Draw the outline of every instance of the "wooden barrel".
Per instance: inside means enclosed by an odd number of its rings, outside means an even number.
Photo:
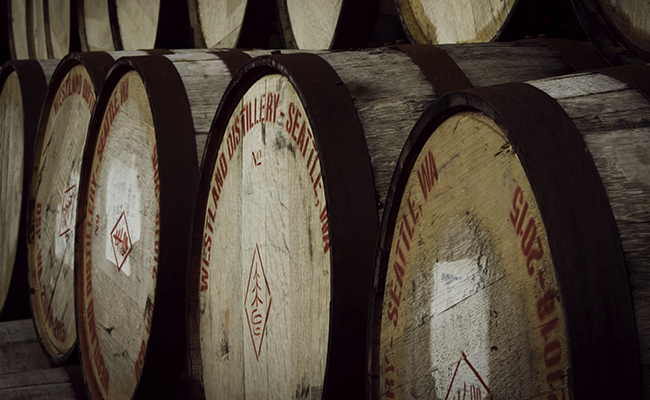
[[[359,51],[312,54],[279,54],[253,60],[238,72],[220,103],[204,155],[195,214],[189,288],[190,367],[193,393],[200,398],[239,397],[268,392],[271,398],[288,398],[297,393],[318,398],[365,398],[366,365],[365,342],[370,281],[380,212],[401,147],[419,115],[441,92],[496,80],[521,79],[525,75],[548,76],[574,70],[564,59],[540,41],[510,44],[432,47],[417,45]]]
[[[30,58],[35,59],[60,59],[70,52],[70,0],[32,0],[27,2],[27,36]]]
[[[191,227],[199,157],[202,153],[210,123],[222,94],[233,74],[249,56],[239,50],[213,52],[186,51],[176,54],[122,58],[114,64],[99,95],[90,124],[81,175],[76,236],[76,304],[80,356],[89,393],[96,398],[131,397],[135,394],[144,398],[167,398],[173,395],[185,356],[185,316],[186,268],[191,240]]]
[[[27,39],[26,10],[26,4],[24,1],[8,0],[2,0],[0,3],[0,11],[2,14],[3,28],[0,37],[4,41],[0,47],[4,56],[3,62],[10,59],[28,59],[29,55]]]
[[[444,96],[423,113],[404,146],[391,186],[381,230],[373,288],[374,310],[371,380],[374,398],[399,398],[403,396],[447,398],[615,398],[638,399],[650,390],[647,288],[650,222],[650,104],[649,67],[636,65],[626,69],[620,67],[520,84],[515,83],[461,91]]]
[[[266,0],[232,1],[228,0],[217,1],[199,0],[188,0],[188,8],[195,46],[202,48],[268,48],[271,32],[271,25],[274,13],[274,2]]]
[[[54,60],[32,61],[31,60],[7,61],[0,70],[0,160],[1,164],[0,193],[0,202],[2,206],[0,212],[0,241],[2,248],[0,252],[0,313],[5,318],[25,318],[29,316],[29,310],[26,280],[26,250],[27,238],[26,203],[32,163],[32,151],[38,120],[48,81],[58,61]]]
[[[29,231],[34,233],[28,239],[28,263],[30,294],[32,312],[39,339],[46,354],[55,366],[65,361],[74,349],[77,339],[74,308],[74,253],[75,227],[82,160],[88,127],[95,100],[106,74],[116,58],[124,53],[114,53],[95,52],[91,53],[72,53],[62,60],[54,73],[46,95],[36,136],[33,167],[29,198]]]
[[[530,0],[508,0],[496,3],[481,1],[450,2],[443,0],[397,0],[397,5],[404,28],[411,42],[437,44],[452,43],[485,42],[496,40],[514,40],[542,36],[576,39],[582,39],[584,35],[569,0],[552,0],[548,1]]]
[[[645,63],[650,62],[650,5],[647,1],[639,0],[572,0],[576,12],[589,38],[604,58],[614,65],[621,65],[635,63]]]
[[[277,4],[279,21],[286,48],[311,49],[341,49],[375,47],[388,43],[393,43],[397,40],[406,38],[401,28],[394,0],[340,0],[328,2],[305,2],[297,0],[279,0]]]
[[[43,355],[34,331],[32,320],[27,319],[0,323],[0,350],[3,356],[0,360],[0,396],[4,399],[10,400],[17,399],[86,399],[83,388],[83,380],[79,366],[72,365],[59,368],[51,368],[48,359]]]
[[[83,51],[96,51],[131,50],[161,48],[177,48],[190,47],[185,33],[188,18],[184,1],[164,0],[145,0],[141,1],[121,0],[110,0],[106,1],[92,0],[78,0],[79,33],[81,41],[81,47]]]

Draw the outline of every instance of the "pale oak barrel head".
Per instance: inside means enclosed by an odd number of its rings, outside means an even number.
[[[569,0],[548,1],[528,0],[507,0],[496,2],[468,0],[470,1],[450,2],[442,0],[396,0],[403,27],[412,43],[442,44],[488,42],[502,38],[506,40],[522,39],[541,35],[579,39],[584,36]]]
[[[571,0],[581,23],[590,40],[602,55],[613,65],[620,65],[650,62],[650,5],[647,1],[639,0]]]
[[[173,64],[162,56],[126,57],[115,63],[108,75],[98,98],[90,125],[82,171],[79,197],[83,200],[78,217],[75,291],[80,357],[89,394],[96,398],[171,397],[177,384],[185,354],[185,268],[189,255],[190,231],[197,172],[196,150],[190,108],[182,82]]]
[[[97,0],[77,0],[77,10],[81,48],[84,51],[114,51],[116,48],[113,43],[108,6],[107,1]]]
[[[29,204],[30,235],[28,245],[28,262],[31,308],[40,343],[49,359],[56,365],[64,362],[75,348],[77,338],[74,307],[74,259],[77,206],[83,155],[89,123],[96,98],[104,78],[114,60],[108,53],[99,52],[95,53],[74,53],[65,57],[57,67],[46,95],[36,136]]]
[[[46,0],[47,7],[46,32],[48,51],[48,58],[52,58],[61,59],[67,55],[71,49],[71,0]]]
[[[2,3],[6,10],[6,26],[8,37],[9,54],[11,59],[17,60],[20,59],[29,59],[29,54],[27,38],[27,14],[26,3],[22,1],[12,0],[7,0]]]
[[[363,333],[366,318],[364,281],[369,278],[367,266],[372,253],[376,228],[376,212],[367,156],[359,125],[347,91],[329,65],[315,55],[295,54],[256,59],[243,67],[233,79],[217,111],[204,157],[196,208],[189,290],[190,369],[194,396],[210,398],[266,395],[270,398],[287,398],[293,395],[358,397],[364,394],[363,370]],[[356,190],[355,200],[348,202],[348,194]],[[335,223],[336,229],[327,228]]]
[[[24,308],[30,304],[24,301],[28,298],[26,285],[27,205],[27,197],[33,156],[32,151],[38,120],[49,78],[58,61],[52,60],[36,61],[22,60],[6,62],[0,70],[0,85],[3,104],[0,108],[1,118],[0,123],[2,127],[1,152],[2,173],[0,194],[3,206],[0,212],[2,253],[0,264],[1,275],[0,284],[0,314],[4,314],[2,318],[27,318],[30,312]]]
[[[391,185],[381,230],[373,288],[375,295],[373,344],[370,356],[373,398],[396,398],[405,394],[454,398],[468,394],[476,398],[591,398],[602,397],[641,398],[641,378],[647,381],[646,324],[642,265],[647,265],[650,191],[648,101],[634,86],[600,73],[585,73],[522,84],[509,84],[462,91],[444,96],[422,114],[404,148]],[[635,72],[637,77],[647,76],[647,69]]]
[[[277,2],[279,19],[286,48],[311,49],[343,49],[368,47],[368,43],[374,28],[373,24],[378,15],[390,14],[394,9],[394,5],[378,0],[365,0],[355,1],[345,0],[304,2],[297,0],[281,0]],[[389,18],[381,21],[385,24],[392,22]],[[395,19],[395,23],[399,22]]]
[[[266,0],[219,0],[215,1],[205,0],[188,0],[189,15],[193,32],[193,39],[196,47],[219,48],[266,48],[268,43],[274,9],[274,2]]]

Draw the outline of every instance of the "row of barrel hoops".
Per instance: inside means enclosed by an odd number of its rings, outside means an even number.
[[[639,0],[511,0],[497,6],[476,0],[463,4],[439,0],[289,1],[20,1],[0,0],[2,67],[0,77],[0,398],[49,398],[482,399],[650,398],[650,150],[650,2]]]

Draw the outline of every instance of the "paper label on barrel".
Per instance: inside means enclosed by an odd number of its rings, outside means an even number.
[[[87,350],[90,364],[83,367],[92,371],[92,376],[102,396],[109,398],[131,398],[142,371],[152,319],[157,272],[159,231],[160,227],[158,155],[152,113],[144,85],[137,72],[131,71],[126,73],[114,87],[104,113],[96,145],[88,189],[86,218],[83,227],[83,287],[83,298],[84,323],[80,325],[87,339],[83,345]]]
[[[0,220],[2,227],[0,234],[0,310],[4,307],[13,271],[18,241],[22,196],[23,174],[24,138],[24,127],[22,103],[22,95],[19,80],[16,72],[12,72],[6,79],[0,93],[0,163],[2,174],[0,193],[0,199],[2,206],[0,210]]]
[[[328,219],[324,185],[315,137],[304,107],[289,80],[281,75],[267,75],[256,82],[242,97],[230,118],[218,152],[208,196],[204,222],[200,286],[200,331],[204,386],[207,397],[219,395],[235,398],[265,393],[274,398],[290,398],[297,393],[319,393],[322,389],[328,343],[328,326],[330,295],[330,252]]]
[[[482,114],[463,112],[452,116],[441,124],[424,145],[410,173],[394,227],[385,283],[381,325],[380,370],[380,394],[382,398],[402,398],[407,395],[451,399],[542,398],[552,400],[569,398],[567,374],[568,358],[561,300],[545,229],[531,188],[520,162],[497,125]]]
[[[33,290],[32,304],[39,329],[45,331],[47,337],[43,339],[46,350],[54,355],[64,355],[74,344],[77,338],[74,315],[74,281],[75,229],[79,181],[88,125],[95,100],[95,94],[89,74],[83,65],[76,65],[70,69],[60,82],[48,111],[47,123],[42,140],[37,148],[41,150],[35,157],[37,179],[33,183],[32,192],[36,202],[33,216],[36,222],[33,240],[30,244],[30,283]]]

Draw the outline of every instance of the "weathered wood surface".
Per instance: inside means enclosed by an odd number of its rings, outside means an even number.
[[[309,49],[342,49],[375,47],[394,42],[399,39],[405,39],[404,33],[401,29],[398,14],[393,0],[374,0],[352,1],[344,0],[304,2],[296,0],[278,0],[277,5],[277,10],[284,43],[286,48]]]
[[[544,2],[535,0],[506,0],[494,2],[471,0],[452,2],[441,0],[396,0],[397,5],[405,31],[413,43],[447,44],[454,43],[489,42],[497,39],[514,40],[541,35],[553,37],[564,37],[574,39],[585,38],[569,0],[549,1]]]
[[[330,303],[340,305],[346,296],[333,286],[328,290],[318,279],[305,277],[318,271],[333,276],[351,260],[335,254],[344,243],[356,248],[355,258],[366,255],[359,241],[375,237],[365,220],[353,229],[367,230],[352,239],[334,239],[353,218],[330,203],[332,197],[321,197],[321,185],[325,193],[340,193],[342,176],[327,174],[324,165],[328,155],[312,143],[325,143],[335,132],[310,120],[320,113],[305,98],[308,86],[295,89],[290,79],[318,74],[307,66],[308,73],[288,63],[281,70],[288,78],[273,74],[246,82],[246,66],[231,85],[236,91],[224,100],[213,124],[212,142],[206,148],[196,213],[193,256],[190,278],[190,330],[191,356],[195,389],[209,397],[225,390],[234,397],[268,390],[277,397],[288,397],[299,387],[320,393],[323,389],[325,360],[323,350],[333,345],[329,340],[322,342],[322,333],[342,322],[331,316]],[[420,114],[438,95],[416,63],[404,51],[394,48],[348,52],[323,52],[318,55],[334,72],[349,95],[362,129],[364,154],[355,156],[356,163],[365,162],[365,150],[369,155],[369,163],[359,169],[371,167],[372,194],[364,192],[361,185],[354,191],[356,196],[370,196],[373,200],[369,206],[377,222],[402,145]],[[467,50],[449,48],[448,53],[475,85],[512,78],[523,79],[527,76],[546,77],[574,70],[554,51],[540,43],[518,43],[493,46],[479,45]],[[365,260],[350,265],[350,281],[361,298],[368,281],[361,276],[372,268]],[[252,303],[245,298],[264,292],[263,307],[247,309]],[[302,371],[300,365],[304,357],[312,359],[313,367]],[[303,54],[276,55],[276,60],[290,60]],[[331,382],[342,378],[331,372],[329,391],[336,390]],[[332,254],[332,259],[321,260],[319,249]],[[365,368],[365,356],[361,353],[361,360],[355,373]],[[304,321],[303,309],[309,309],[314,314]],[[299,287],[286,286],[286,280],[296,280]],[[357,387],[349,393],[363,394],[366,389]],[[361,351],[364,331],[355,345]],[[546,67],[526,70],[529,63]],[[358,199],[349,199],[345,201],[356,206]],[[365,320],[364,310],[356,319]],[[352,350],[346,357],[356,360]],[[340,337],[334,346],[340,346],[343,341]],[[304,75],[293,75],[294,68]],[[328,91],[318,94],[327,99]],[[330,357],[338,351],[330,349]],[[338,369],[330,365],[328,371]]]
[[[60,59],[70,52],[70,0],[35,0],[27,2],[27,29],[29,48],[29,56],[33,59]]]
[[[70,52],[71,48],[70,44],[71,32],[71,7],[70,0],[48,0],[48,15],[46,23],[47,32],[48,58],[62,59]]]
[[[0,376],[35,370],[45,369],[50,367],[49,361],[43,353],[38,343],[32,319],[26,319],[6,322],[0,324],[0,367]]]
[[[644,52],[646,56],[646,60],[650,61],[647,57],[650,53],[650,5],[647,1],[631,0],[618,1],[606,0],[597,0],[607,20],[613,27],[616,34],[623,37],[627,42]]]
[[[7,0],[7,27],[9,31],[9,45],[11,58],[15,60],[20,59],[29,59],[29,53],[27,37],[27,15],[26,2],[15,0]]]
[[[627,0],[618,1],[606,0],[571,0],[580,21],[588,37],[601,54],[613,65],[619,65],[650,62],[650,21],[650,5],[647,1]]]
[[[139,393],[171,395],[178,378],[177,374],[184,357],[185,262],[189,249],[189,233],[198,165],[209,126],[222,94],[239,64],[237,57],[250,58],[241,52],[231,53],[230,61],[224,61],[212,52],[188,50],[162,56],[126,58],[116,64],[108,78],[106,93],[102,92],[97,106],[101,113],[92,118],[82,177],[80,197],[85,213],[79,215],[77,235],[77,287],[79,342],[84,370],[90,392],[99,397],[130,396],[138,385]],[[122,305],[115,311],[115,301]]]
[[[191,24],[194,32],[194,39],[196,47],[219,48],[252,47],[263,48],[269,39],[265,36],[269,33],[264,30],[269,28],[271,13],[267,10],[266,16],[267,22],[261,26],[245,26],[245,19],[250,18],[250,13],[257,14],[264,8],[268,9],[271,2],[250,0],[245,1],[233,0],[210,1],[206,0],[189,0],[188,4]],[[251,34],[258,36],[252,43],[241,43],[241,39],[252,33],[243,31],[250,28],[257,31]]]
[[[644,391],[648,391],[648,318],[645,306],[650,202],[650,168],[646,159],[650,153],[650,102],[629,84],[595,72],[530,82],[557,101],[577,130],[565,131],[562,123],[550,122],[557,136],[574,134],[573,156],[583,157],[592,167],[565,170],[557,188],[567,195],[549,198],[549,180],[541,175],[560,168],[542,164],[533,156],[540,151],[555,155],[553,165],[564,165],[566,154],[552,147],[566,144],[541,140],[539,148],[526,147],[536,138],[524,139],[527,132],[506,132],[504,125],[525,126],[502,113],[495,124],[495,112],[469,97],[450,95],[426,113],[404,150],[391,190],[380,239],[380,257],[373,284],[378,294],[374,317],[375,328],[373,353],[374,397],[397,398],[407,395],[459,398],[469,393],[471,398],[568,398],[570,394],[590,397],[608,395],[636,398],[642,393],[637,358],[641,358]],[[574,187],[565,185],[572,180],[579,187],[588,176],[602,179],[601,198],[587,198]],[[558,224],[557,209],[588,209],[590,222]],[[627,281],[632,293],[639,345],[637,354]],[[450,108],[452,115],[430,126],[426,123]],[[540,125],[552,120],[553,113],[536,114]],[[586,203],[603,201],[605,213],[589,214],[598,207]],[[579,239],[559,244],[562,235]],[[520,96],[521,110],[530,104]],[[452,110],[459,105],[474,111]],[[533,117],[521,112],[522,121]],[[498,92],[506,95],[513,85]],[[604,233],[593,228],[602,223]],[[482,96],[479,88],[473,95]],[[596,376],[600,384],[592,385]]]
[[[57,63],[57,60],[32,61],[24,60],[5,63],[0,71],[2,105],[0,109],[0,158],[2,163],[1,184],[0,194],[3,206],[0,212],[2,255],[0,262],[0,274],[2,278],[0,285],[0,311],[4,311],[6,301],[15,302],[12,306],[17,310],[8,310],[9,314],[15,311],[20,315],[24,306],[28,304],[25,297],[27,293],[24,283],[25,273],[24,256],[26,256],[26,196],[28,188],[25,184],[31,177],[32,150],[36,129],[36,125],[45,93],[47,83]],[[15,278],[18,282],[11,284],[14,267],[19,264]],[[10,295],[12,289],[10,285],[15,285],[15,292]]]
[[[141,1],[119,0],[114,0],[116,11],[117,19],[112,21],[114,37],[118,32],[121,43],[119,50],[129,50],[150,49],[155,47],[156,37],[158,30],[159,15],[161,6],[160,0],[145,0]]]
[[[61,368],[50,368],[49,360],[44,356],[37,339],[32,320],[27,319],[0,323],[0,398],[8,399],[85,399],[80,368],[73,365]]]
[[[74,253],[75,227],[82,160],[91,113],[102,81],[117,55],[95,54],[70,55],[61,62],[50,85],[44,104],[35,143],[34,162],[30,189],[29,230],[33,233],[28,240],[28,267],[32,313],[39,336],[46,353],[55,365],[63,362],[73,350],[77,337],[75,325],[74,302]]]
[[[112,51],[116,49],[113,43],[108,5],[107,1],[97,0],[77,0],[77,10],[79,21],[79,30],[81,45],[83,51]]]
[[[29,51],[29,55],[31,59],[49,59],[47,48],[46,19],[43,0],[27,1],[27,28]]]

